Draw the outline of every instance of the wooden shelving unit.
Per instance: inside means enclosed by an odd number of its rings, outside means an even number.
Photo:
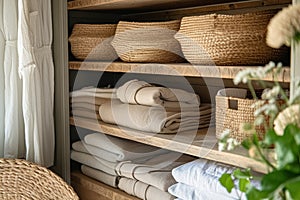
[[[85,61],[87,62],[70,61],[69,64],[69,70],[95,71],[120,72],[140,73],[145,74],[164,75],[185,76],[196,77],[200,77],[221,78],[232,79],[236,76],[238,72],[243,70],[246,68],[256,68],[259,66],[214,66],[196,65],[192,65],[188,63],[156,64],[158,63],[136,63],[114,62],[93,62]],[[274,77],[270,75],[264,78],[265,81],[274,81],[275,79],[280,82],[284,82],[286,83],[290,81],[290,67],[284,67],[281,73],[278,77]]]
[[[75,126],[110,135],[143,143],[154,146],[195,156],[217,161],[240,167],[245,168],[249,168],[249,167],[258,172],[265,173],[267,170],[263,164],[252,159],[247,156],[247,152],[241,148],[236,150],[232,152],[224,152],[218,151],[217,146],[217,140],[215,136],[215,128],[201,129],[196,133],[192,132],[177,133],[176,135],[162,134],[158,134],[146,132],[139,131],[123,127],[119,127],[115,125],[107,124],[103,122],[81,118],[76,117],[76,118],[70,117],[70,124]]]
[[[84,175],[80,172],[76,171],[71,173],[71,178],[72,186],[76,191],[81,200],[94,200],[98,199],[105,200],[139,200],[139,198],[134,197],[122,191],[112,187],[106,185],[100,182],[88,177]]]

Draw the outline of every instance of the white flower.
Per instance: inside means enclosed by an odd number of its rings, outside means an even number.
[[[288,107],[278,114],[278,115],[274,121],[274,129],[277,135],[283,135],[285,127],[289,124],[294,124],[298,125],[299,128],[300,126],[300,105],[298,104],[296,104]]]
[[[296,35],[300,33],[300,4],[295,4],[297,5],[290,5],[289,7],[285,8],[274,16],[271,20],[268,26],[267,38],[266,39],[269,46],[274,48],[278,48],[282,46],[284,44],[288,46],[290,45],[291,41]]]
[[[262,95],[262,99],[277,99],[281,88],[279,87],[281,86],[275,86],[271,89],[268,89],[264,90],[264,91]]]

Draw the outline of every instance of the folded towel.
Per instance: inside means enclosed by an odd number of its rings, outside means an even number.
[[[111,175],[99,170],[89,167],[85,165],[82,165],[81,168],[82,173],[85,175],[95,179],[110,186],[117,188],[118,178],[120,177],[112,175]]]
[[[229,198],[233,198],[238,199],[238,194],[242,193],[234,188],[230,194],[229,194],[225,188],[221,185],[218,179],[222,176],[223,173],[232,173],[235,168],[224,164],[200,158],[191,162],[185,164],[173,169],[172,174],[176,181],[202,190],[203,189],[208,190],[215,193],[226,196]],[[183,197],[178,196],[181,198]]]
[[[102,171],[108,174],[113,175],[117,175],[114,169],[118,163],[110,162],[92,155],[85,153],[72,150],[71,153],[71,159],[80,163],[88,166]]]
[[[174,198],[167,192],[162,191],[150,185],[143,183],[143,182],[132,179],[121,177],[119,181],[118,187],[122,190],[131,195],[135,196],[144,200],[173,200]]]
[[[72,103],[70,107],[71,107],[72,111],[73,109],[77,109],[84,110],[93,111],[97,113],[99,112],[99,109],[100,105],[93,104],[89,103],[81,102],[74,102],[76,103]]]
[[[178,89],[173,89],[162,87],[156,87],[146,82],[135,79],[125,83],[124,85],[120,86],[117,90],[117,96],[123,103],[138,104],[152,106],[158,105],[162,105],[166,107],[174,107],[173,102],[184,102],[188,104],[196,105],[200,105],[200,100],[198,95]],[[171,104],[168,103],[171,102]],[[178,106],[178,104],[175,105]]]
[[[181,156],[181,154],[173,152],[165,154],[152,158],[141,164],[132,162],[127,162],[119,163],[116,167],[116,171],[119,176],[125,177],[138,180],[155,187],[163,191],[167,191],[170,186],[176,183],[171,173],[172,169],[182,164],[190,161],[194,159],[193,157],[185,155]]]
[[[161,107],[153,107],[140,105],[124,104],[117,100],[115,100],[109,103],[106,103],[100,106],[99,113],[102,120],[107,123],[116,124],[127,127],[143,131],[158,133],[177,133],[178,131],[197,130],[199,125],[199,116],[201,120],[201,117],[199,111],[191,112],[173,113],[175,112],[167,112]]]
[[[111,101],[111,99],[109,98],[102,98],[91,96],[75,96],[70,99],[70,101],[72,104],[77,103],[88,103],[94,105],[102,105],[104,103]]]
[[[117,98],[116,93],[116,89],[106,88],[100,88],[90,87],[86,87],[79,90],[74,91],[70,93],[70,96],[73,97],[87,96],[94,97],[102,98],[115,99]]]
[[[221,177],[223,173],[232,173],[235,168],[221,163],[200,158],[198,159],[173,169],[172,172],[173,177],[174,177],[177,182],[185,183],[185,184],[197,187],[197,185],[198,187],[200,182],[203,182],[203,177],[207,177],[205,176],[208,175],[218,178],[220,178]]]
[[[156,156],[161,154],[168,153],[169,151],[155,147],[140,143],[132,141],[111,136],[100,133],[92,133],[84,137],[84,140],[87,145],[85,145],[88,150],[92,154],[104,159],[111,161],[120,161],[131,160],[144,159],[149,157]]]
[[[99,112],[87,110],[86,109],[82,109],[76,108],[77,109],[73,109],[72,108],[71,113],[74,117],[79,117],[92,119],[101,120],[101,118],[99,114]]]
[[[234,198],[229,196],[225,194],[219,194],[221,193],[212,192],[215,190],[210,190],[210,188],[197,188],[187,185],[183,183],[175,183],[177,184],[171,186],[168,190],[169,193],[179,198],[179,199],[190,200],[231,200],[235,199],[237,200],[239,198]]]

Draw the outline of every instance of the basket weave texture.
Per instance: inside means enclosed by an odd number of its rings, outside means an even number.
[[[199,16],[184,17],[182,20],[180,30],[174,37],[180,42],[184,56],[191,64],[228,65],[262,65],[267,63],[271,60],[277,62],[283,62],[288,59],[288,48],[275,49],[271,48],[266,45],[266,36],[267,26],[270,20],[277,12],[273,10],[265,11],[231,15],[217,14],[211,14]]]
[[[120,21],[117,26],[116,34],[111,44],[115,49],[118,55],[123,61],[128,62],[152,62],[163,63],[182,62],[184,61],[183,56],[179,42],[173,37],[179,29],[180,25],[180,20],[172,20],[174,21],[158,22],[132,22]]]
[[[242,132],[240,128],[242,123],[249,123],[253,124],[254,120],[255,120],[254,113],[257,108],[252,108],[252,104],[256,102],[256,100],[250,99],[244,99],[232,97],[216,96],[216,135],[217,139],[221,139],[222,132],[229,128],[230,132],[230,137],[237,139],[238,141],[242,141],[247,138],[251,136],[251,133]],[[259,138],[263,138],[264,134],[264,126],[256,126],[255,128]],[[234,109],[231,105],[232,103],[235,104]]]
[[[75,24],[73,28],[72,33],[69,39],[71,46],[71,51],[75,58],[82,60],[86,59],[91,60],[95,60],[112,61],[118,58],[118,57],[114,49],[110,43],[115,33],[116,28],[117,24]]]
[[[69,185],[63,181],[60,177],[49,170],[45,168],[29,162],[24,160],[16,159],[0,159],[0,199],[9,199],[13,200],[17,199],[32,200],[46,200],[50,199],[57,200],[77,200],[79,199],[77,195]]]

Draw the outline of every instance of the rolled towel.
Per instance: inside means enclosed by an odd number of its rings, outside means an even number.
[[[162,191],[150,185],[144,183],[140,181],[123,177],[121,177],[119,181],[118,187],[122,190],[131,195],[135,196],[144,200],[172,200],[175,198],[172,196],[167,192]]]
[[[71,104],[80,103],[86,103],[94,105],[99,105],[99,106],[112,100],[109,98],[103,98],[91,96],[75,96],[70,99]]]
[[[149,157],[158,156],[156,155],[164,154],[169,152],[168,150],[162,149],[148,145],[136,142],[129,140],[119,138],[112,136],[106,135],[102,133],[92,133],[84,137],[84,140],[87,145],[85,145],[90,152],[90,153],[107,160],[110,159],[110,161],[122,161],[129,160],[146,159]]]
[[[174,102],[182,102],[186,104],[191,104],[191,106],[200,105],[200,100],[199,96],[194,93],[187,92],[183,90],[179,89],[173,89],[162,87],[156,87],[144,81],[140,81],[136,79],[124,83],[125,84],[121,86],[117,89],[117,96],[123,103],[138,104],[151,106],[162,105],[166,107],[178,107],[178,103],[174,105]]]
[[[117,188],[117,185],[119,177],[117,176],[108,174],[100,170],[95,169],[87,166],[86,165],[82,165],[81,168],[82,173],[85,175],[95,179],[110,186]]]
[[[115,171],[115,168],[118,163],[110,162],[92,155],[90,154],[85,153],[72,150],[71,153],[71,159],[80,163],[88,166],[102,171],[108,174],[115,175],[117,175]]]
[[[77,109],[73,109],[72,108],[71,113],[73,116],[74,117],[79,117],[86,118],[90,119],[101,120],[101,118],[99,114],[100,113],[96,111],[86,110],[88,109],[83,109],[75,108]]]
[[[185,112],[181,113],[171,112],[167,112],[161,107],[154,107],[139,105],[125,104],[117,100],[115,100],[109,103],[106,103],[100,106],[99,113],[102,120],[107,123],[116,124],[138,130],[157,133],[177,133],[178,131],[197,130],[199,125],[199,111],[193,112]]]

